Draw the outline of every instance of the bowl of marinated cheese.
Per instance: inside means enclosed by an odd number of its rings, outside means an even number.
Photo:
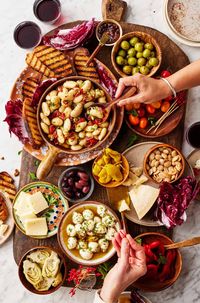
[[[108,260],[115,254],[115,250],[112,244],[112,239],[119,230],[120,230],[121,226],[119,219],[113,210],[108,206],[96,201],[88,201],[84,202],[81,202],[71,207],[64,216],[59,226],[58,239],[59,244],[63,251],[70,259],[79,264],[87,266],[95,266]]]
[[[37,113],[38,126],[43,139],[51,145],[55,146],[66,153],[71,154],[77,154],[97,148],[110,136],[116,121],[116,109],[113,108],[107,121],[104,122],[103,118],[106,113],[102,107],[98,107],[97,103],[104,103],[111,102],[111,97],[103,87],[98,83],[85,77],[75,76],[61,79],[52,84],[43,94],[39,102]]]

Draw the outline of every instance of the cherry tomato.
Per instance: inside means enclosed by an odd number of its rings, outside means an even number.
[[[137,110],[137,112],[139,117],[144,117],[145,115],[145,109],[141,107]]]
[[[139,109],[141,105],[141,103],[133,103],[133,108],[135,109]]]
[[[168,101],[164,101],[161,106],[161,111],[163,112],[167,112],[170,107],[170,103]]]
[[[146,107],[147,112],[151,114],[154,114],[156,109],[155,110],[155,106],[154,108],[151,104],[147,104]]]
[[[172,101],[174,99],[173,96],[170,96],[166,98],[163,100],[169,102]]]
[[[131,111],[133,108],[133,104],[127,104],[126,106],[125,104],[125,108],[127,111]]]
[[[140,122],[140,120],[138,116],[135,116],[131,114],[129,116],[129,120],[132,126],[133,124],[134,126],[139,124]]]
[[[161,73],[161,77],[165,78],[171,75],[171,73],[167,70],[163,70]]]
[[[147,118],[144,117],[140,119],[140,123],[139,124],[140,128],[145,129],[147,127],[148,123],[148,122]]]
[[[157,101],[150,104],[156,109],[159,109],[161,106],[161,101]]]

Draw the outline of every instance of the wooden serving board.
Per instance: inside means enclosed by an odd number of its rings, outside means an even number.
[[[161,70],[165,69],[169,67],[174,72],[186,66],[189,62],[188,58],[180,48],[164,34],[154,29],[147,27],[123,22],[121,23],[124,33],[132,31],[143,31],[148,33],[157,38],[163,52],[163,61],[161,66]],[[18,229],[15,229],[13,247],[14,257],[17,264],[18,264],[23,254],[32,247],[39,245],[45,245],[55,247],[59,249],[57,240],[55,236],[51,238],[42,240],[38,240],[30,238],[21,233]],[[34,163],[35,159],[23,149],[22,157],[19,189],[20,188],[31,181],[29,177],[29,172],[35,172],[37,168]],[[171,144],[181,149],[184,129],[184,122],[183,118],[178,127],[173,132],[166,136],[160,138],[160,141]],[[124,123],[119,134],[112,147],[112,148],[121,152],[125,150],[129,139],[133,132],[127,127],[126,123]],[[133,237],[141,233],[149,231],[155,231],[162,232],[168,235],[172,236],[172,233],[163,227],[147,227],[138,225],[131,222],[128,222],[129,231]],[[110,197],[109,193],[106,189],[95,183],[95,190],[90,200],[100,201],[106,204],[109,204]],[[110,58],[111,48],[109,47],[104,47],[97,57],[101,61],[119,78],[112,67]],[[57,185],[58,179],[61,173],[65,168],[56,166],[45,180]],[[86,46],[92,52],[97,44],[96,38]],[[64,28],[70,28],[80,23],[80,21],[69,23]],[[67,260],[68,268],[77,267],[72,261]],[[92,161],[81,166],[91,169]],[[146,141],[150,141],[151,139],[140,138],[138,142]],[[102,286],[100,280],[96,285],[96,287]],[[115,262],[115,257],[110,261]]]

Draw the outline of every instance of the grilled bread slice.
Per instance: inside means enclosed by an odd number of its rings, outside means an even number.
[[[28,98],[32,99],[34,93],[39,83],[38,79],[37,79],[33,77],[28,77],[28,79],[27,77],[23,83],[22,88],[22,98],[24,101],[27,97]]]
[[[52,77],[61,78],[71,75],[73,72],[72,66],[69,57],[62,52],[51,47],[45,45],[41,45],[41,46],[36,47],[32,53],[28,55],[26,60],[27,64],[31,66],[31,67],[44,74],[48,78]]]
[[[0,190],[5,191],[8,195],[11,201],[13,201],[14,198],[16,194],[16,188],[14,184],[14,180],[8,173],[4,171],[5,172],[0,172]]]
[[[23,103],[23,107],[22,112],[25,123],[26,128],[31,140],[32,144],[32,146],[36,149],[37,149],[43,144],[43,140],[40,134],[37,124],[37,117],[36,110],[31,104],[31,99],[27,98],[26,98]]]
[[[91,79],[97,81],[95,82],[100,82],[98,73],[95,67],[95,62],[93,61],[90,63],[88,67],[86,67],[86,63],[88,60],[90,56],[89,52],[87,49],[83,48],[79,48],[75,51],[74,60],[74,65],[78,75],[86,77],[88,77]]]
[[[0,191],[0,220],[4,221],[2,222],[6,221],[6,220],[8,217],[8,211],[5,199],[4,198],[2,193]]]

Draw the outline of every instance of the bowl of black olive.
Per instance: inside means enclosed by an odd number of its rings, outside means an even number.
[[[69,201],[73,203],[75,203],[86,200],[90,197],[94,189],[94,182],[93,178],[90,173],[83,168],[79,166],[74,166],[76,167],[71,167],[66,169],[60,176],[58,182],[58,186],[63,196]]]

